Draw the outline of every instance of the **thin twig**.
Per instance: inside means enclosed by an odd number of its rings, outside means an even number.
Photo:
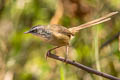
[[[100,50],[104,48],[106,46],[111,43],[119,37],[120,33],[119,31],[118,33],[111,37],[110,39],[106,41],[100,46]]]
[[[65,62],[68,64],[70,64],[83,70],[87,71],[87,72],[95,74],[103,77],[111,80],[120,80],[120,79],[111,75],[101,72],[100,72],[89,67],[83,65],[79,63],[68,59],[66,61],[64,58],[50,53],[48,56],[49,57],[60,61]]]
[[[98,36],[99,32],[98,27],[94,27],[97,29],[95,31],[96,35],[95,33],[94,44],[95,55],[96,67],[97,71],[101,72],[99,71],[101,71],[101,67],[100,63],[99,54],[98,42],[99,40]],[[98,79],[99,80],[103,80],[103,78],[99,76]]]

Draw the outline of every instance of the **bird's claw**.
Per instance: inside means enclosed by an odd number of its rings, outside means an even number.
[[[67,63],[67,57],[64,58],[66,59],[62,60],[66,63]]]
[[[50,49],[45,55],[45,59],[47,60],[47,58],[51,53]]]

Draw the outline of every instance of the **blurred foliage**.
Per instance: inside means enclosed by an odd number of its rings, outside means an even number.
[[[40,24],[41,25],[48,25],[55,14],[56,9],[58,4],[58,0],[0,0],[0,80],[98,80],[96,76],[93,75],[82,70],[80,70],[70,65],[68,65],[52,59],[45,60],[45,54],[49,49],[53,47],[52,45],[44,43],[40,39],[29,34],[30,35],[25,35],[24,32],[32,27],[32,26]],[[96,63],[95,54],[97,49],[99,57],[99,62],[101,69],[102,72],[108,73],[113,75],[117,77],[120,77],[120,53],[118,50],[118,40],[116,40],[110,44],[100,51],[99,50],[100,45],[103,43],[115,34],[120,31],[120,15],[115,15],[117,16],[112,17],[112,20],[96,26],[97,27],[81,30],[71,41],[71,47],[69,51],[69,58],[77,61],[80,63],[93,68],[96,69]],[[64,25],[65,26],[69,28],[70,27],[76,26],[86,22],[94,19],[111,12],[120,10],[120,0],[102,0],[104,1],[98,0],[61,0],[63,7],[63,14],[60,19],[58,24]],[[56,54],[59,55],[64,54],[64,52],[62,53],[61,51],[61,54]],[[102,79],[105,80],[107,79]]]

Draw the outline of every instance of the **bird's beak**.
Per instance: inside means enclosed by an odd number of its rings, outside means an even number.
[[[27,31],[23,33],[25,33],[26,34],[31,32],[29,31]]]

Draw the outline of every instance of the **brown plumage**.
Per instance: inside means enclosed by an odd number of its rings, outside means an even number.
[[[48,56],[50,52],[50,51],[60,47],[63,46],[68,46],[69,44],[69,42],[71,38],[71,36],[73,36],[82,29],[90,27],[94,25],[98,24],[111,20],[111,19],[110,17],[118,13],[119,12],[112,12],[102,17],[86,23],[76,27],[68,28],[65,27],[60,25],[55,24],[47,25],[39,25],[34,27],[30,30],[24,33],[30,33],[37,36],[41,38],[42,41],[43,39],[43,41],[51,44],[56,46],[58,46],[54,48],[49,50],[47,54]],[[68,51],[68,48],[67,49]]]

